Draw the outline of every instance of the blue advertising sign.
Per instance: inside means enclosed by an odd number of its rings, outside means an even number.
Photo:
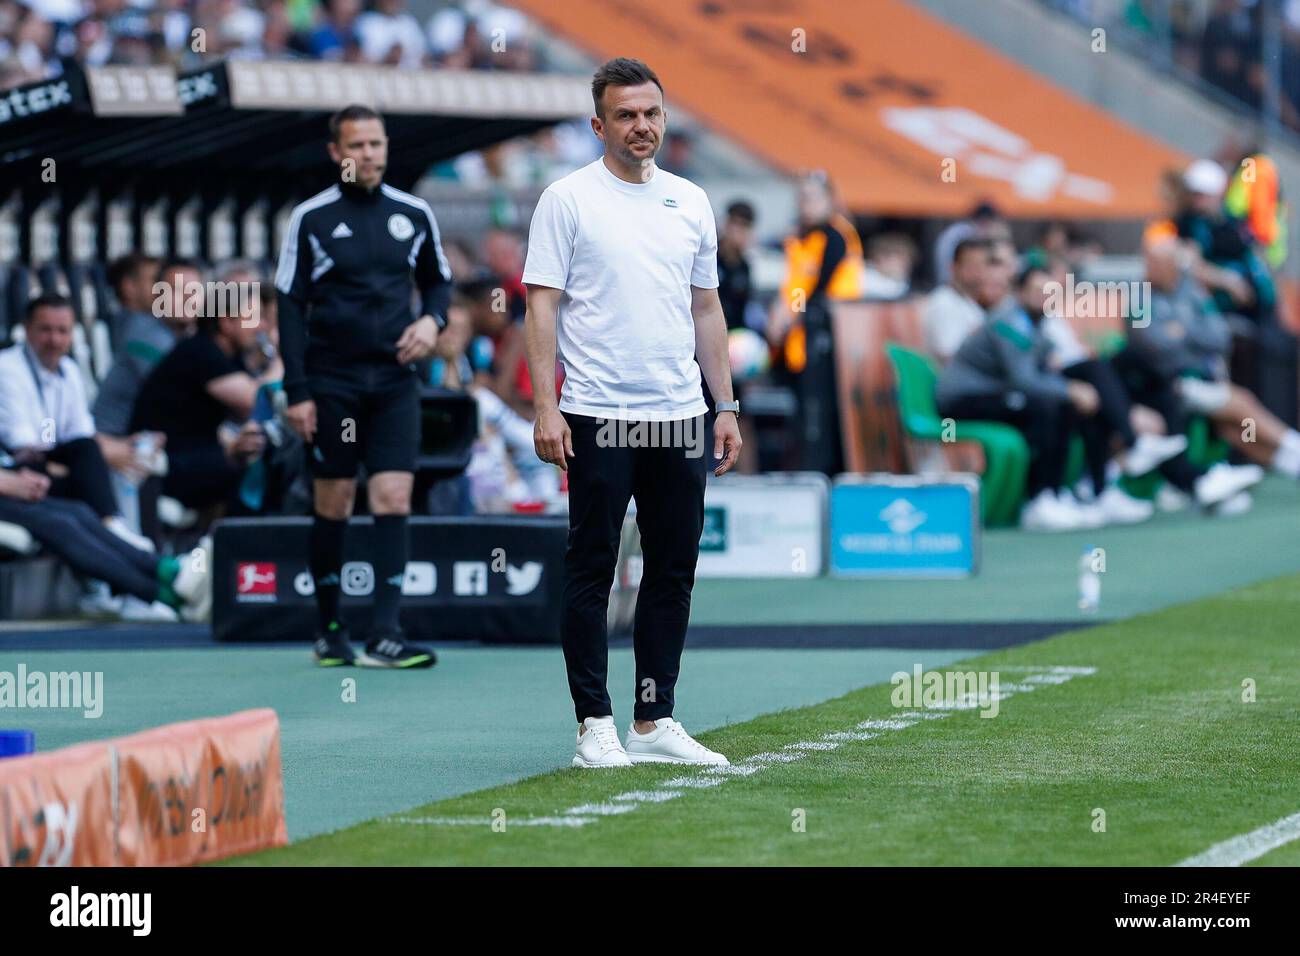
[[[838,577],[956,577],[972,575],[977,569],[979,540],[978,481],[974,476],[961,475],[929,480],[884,474],[880,476],[841,476],[834,484],[831,496],[831,573]]]

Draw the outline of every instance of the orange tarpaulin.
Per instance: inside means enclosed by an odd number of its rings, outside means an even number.
[[[1165,168],[1185,164],[1186,158],[903,0],[655,0],[510,0],[514,4],[599,58],[627,55],[647,61],[664,83],[670,115],[675,104],[783,170],[826,169],[836,180],[848,205],[859,212],[956,217],[987,197],[1012,215],[1035,217],[1141,218],[1156,212],[1158,177]]]

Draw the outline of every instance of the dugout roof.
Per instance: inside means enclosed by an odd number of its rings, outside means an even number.
[[[149,179],[176,180],[227,185],[237,179],[312,179],[317,171],[331,176],[324,151],[329,113],[356,101],[375,107],[385,114],[390,137],[389,180],[409,184],[433,163],[571,118],[591,114],[589,86],[585,78],[539,74],[446,70],[402,70],[390,67],[304,62],[222,61],[179,75],[167,67],[70,67],[64,77],[0,93],[0,169],[10,182],[38,182],[45,159],[56,160],[59,181],[82,183]]]

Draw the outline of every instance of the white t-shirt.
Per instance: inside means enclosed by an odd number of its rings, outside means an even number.
[[[532,217],[523,282],[562,290],[557,319],[558,356],[566,371],[559,404],[560,411],[601,418],[664,421],[694,417],[707,411],[695,356],[695,329],[691,310],[692,286],[708,289],[718,287],[716,224],[705,192],[689,181],[656,167],[648,182],[636,184],[620,180],[599,159],[548,186]]]

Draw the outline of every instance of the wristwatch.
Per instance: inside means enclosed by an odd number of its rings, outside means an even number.
[[[740,410],[740,404],[738,400],[730,401],[718,401],[715,405],[715,413],[731,412],[739,416]]]

